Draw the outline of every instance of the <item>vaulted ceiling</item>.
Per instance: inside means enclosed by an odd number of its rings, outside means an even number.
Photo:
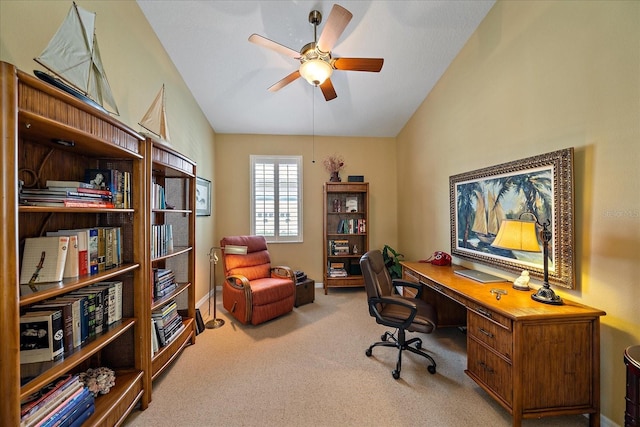
[[[352,13],[353,17],[331,51],[334,57],[385,58],[380,73],[336,70],[331,77],[338,98],[326,102],[320,89],[299,78],[276,92],[268,92],[268,88],[298,68],[300,64],[297,60],[249,42],[247,37],[255,33],[297,51],[314,39],[313,25],[309,23],[309,12],[319,10],[324,17],[318,28],[319,38],[334,1],[281,1],[137,0],[144,14],[213,127],[217,133],[395,137],[435,85],[493,5],[495,0],[395,1],[339,1],[340,5]]]

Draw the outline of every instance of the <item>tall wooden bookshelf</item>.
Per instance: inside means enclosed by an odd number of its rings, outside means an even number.
[[[150,308],[148,281],[148,218],[145,199],[147,182],[143,138],[127,126],[7,63],[0,62],[0,91],[2,98],[0,105],[2,148],[0,152],[0,209],[2,213],[3,231],[0,235],[1,256],[0,261],[0,371],[0,412],[6,425],[20,425],[20,401],[63,374],[82,372],[91,367],[106,366],[116,371],[116,383],[109,393],[96,398],[96,411],[83,425],[119,425],[136,405],[146,409],[150,399],[150,390],[146,387],[150,374],[150,338],[147,318]],[[102,333],[68,353],[61,360],[34,366],[20,364],[19,350],[20,346],[19,315],[33,304],[108,280],[123,281],[123,318]],[[121,227],[123,264],[94,275],[85,275],[53,285],[38,285],[36,291],[22,294],[19,283],[21,244],[27,237],[43,236],[48,231],[94,227]],[[82,181],[87,168],[116,169],[129,172],[131,177],[131,207],[126,209],[19,206],[18,181],[23,180],[26,186],[42,188],[48,179]]]
[[[154,379],[163,372],[187,345],[195,343],[195,197],[196,163],[173,149],[165,143],[147,137],[146,143],[147,159],[147,169],[149,173],[149,195],[147,203],[152,233],[151,240],[155,240],[154,249],[151,253],[149,274],[150,286],[154,284],[153,269],[169,269],[174,274],[177,287],[164,295],[153,297],[150,306],[150,311],[162,309],[175,300],[182,315],[183,330],[168,343],[152,353],[150,380]],[[151,320],[151,312],[147,314],[148,324]]]
[[[364,182],[328,182],[324,184],[323,222],[324,240],[323,246],[324,266],[323,282],[325,295],[331,287],[360,287],[365,285],[359,265],[359,259],[369,248],[368,218],[369,204],[369,184]]]

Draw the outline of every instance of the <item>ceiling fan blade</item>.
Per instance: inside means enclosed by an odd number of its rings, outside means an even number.
[[[248,40],[253,43],[266,48],[271,49],[286,56],[291,57],[298,60],[301,56],[299,52],[278,43],[257,34],[252,34]]]
[[[292,82],[300,77],[300,73],[298,69],[290,74],[268,88],[269,91],[273,92],[277,91]]]
[[[334,5],[328,17],[324,28],[317,43],[318,49],[323,52],[330,52],[352,18],[353,16],[349,11],[341,6],[334,4]]]
[[[337,70],[354,71],[379,72],[383,65],[384,59],[380,58],[336,58],[333,62],[333,67]]]
[[[330,79],[328,77],[320,86],[321,89],[326,101],[329,101],[336,98],[337,96],[333,85]]]

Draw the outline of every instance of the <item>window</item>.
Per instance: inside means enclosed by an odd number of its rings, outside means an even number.
[[[251,169],[251,234],[266,236],[267,242],[302,242],[302,156],[270,156],[250,155]]]

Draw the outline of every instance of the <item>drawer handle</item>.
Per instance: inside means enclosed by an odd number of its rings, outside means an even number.
[[[480,327],[479,330],[480,332],[490,338],[494,338],[494,335],[490,332]]]
[[[484,363],[484,362],[481,361],[477,363],[487,372],[493,374],[495,371]]]
[[[482,308],[479,308],[477,309],[479,313],[489,318],[492,318],[492,313]]]

